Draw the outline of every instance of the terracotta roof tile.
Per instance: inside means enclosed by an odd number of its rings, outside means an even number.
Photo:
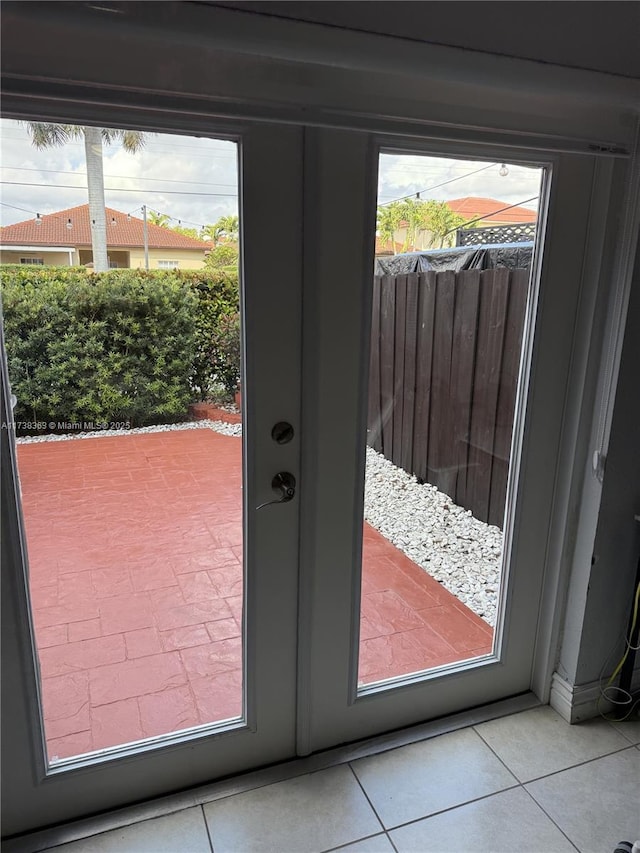
[[[537,212],[520,206],[516,206],[497,214],[495,212],[509,206],[508,202],[501,201],[494,199],[478,197],[465,197],[447,201],[447,204],[453,212],[458,213],[466,219],[471,220],[480,217],[484,220],[507,224],[526,223],[535,223],[537,219]]]
[[[91,232],[88,203],[52,214],[42,215],[40,224],[36,224],[36,220],[32,219],[0,228],[0,242],[5,245],[62,246],[91,246]],[[143,220],[111,208],[106,208],[107,234],[107,244],[109,248],[138,248],[144,246],[143,229]],[[196,249],[204,251],[213,248],[211,243],[195,239],[148,222],[148,244],[150,249]],[[67,228],[67,220],[71,220],[72,228]]]
[[[376,236],[375,249],[375,255],[388,254],[394,254],[394,249],[390,240],[384,240],[382,237]],[[403,250],[403,246],[400,242],[395,242],[395,253],[401,253]]]

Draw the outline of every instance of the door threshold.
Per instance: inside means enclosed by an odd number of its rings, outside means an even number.
[[[304,757],[283,762],[188,790],[68,823],[40,830],[3,841],[3,853],[36,853],[58,845],[79,840],[217,800],[377,754],[536,707],[542,704],[532,692],[522,694],[445,717],[349,744],[336,747]]]

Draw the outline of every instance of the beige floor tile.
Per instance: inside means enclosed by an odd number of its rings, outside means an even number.
[[[51,848],[52,853],[175,853],[180,850],[186,853],[211,853],[207,832],[202,810],[199,806],[168,815],[141,822],[121,829],[113,830],[85,839]]]
[[[634,842],[640,838],[640,752],[632,746],[625,750],[536,781],[525,786],[535,799],[582,853],[606,853],[614,850],[617,843],[623,840]]]
[[[517,781],[473,730],[462,730],[419,743],[396,749],[379,755],[357,760],[352,765],[373,805],[386,828],[393,827],[513,786]]]
[[[381,826],[348,765],[344,765],[270,785],[205,805],[204,810],[214,849],[217,853],[318,853],[380,832]]]
[[[364,840],[335,849],[330,853],[395,853],[394,849],[390,841],[383,833]]]
[[[475,729],[520,781],[524,782],[565,769],[626,747],[629,741],[604,720],[596,719],[570,726],[550,706],[543,706],[478,725]]]
[[[390,834],[398,853],[442,853],[446,851],[471,848],[476,853],[537,853],[575,853],[575,848],[522,788],[516,788],[476,801],[394,830]]]
[[[632,743],[635,744],[640,744],[640,720],[636,721],[612,722],[611,725]]]

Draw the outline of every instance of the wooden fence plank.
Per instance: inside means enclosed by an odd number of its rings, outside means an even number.
[[[527,270],[501,270],[414,274],[376,278],[374,284],[368,420],[368,442],[401,468],[416,474],[418,480],[431,482],[482,520],[501,525],[503,520],[516,388],[529,274]]]
[[[467,474],[469,453],[471,414],[478,320],[480,277],[480,270],[461,271],[457,278],[454,322],[450,396],[453,415],[452,427],[454,444],[456,448],[456,465],[455,502],[462,506],[467,506]]]
[[[382,449],[385,456],[391,459],[393,448],[393,412],[394,390],[394,354],[395,316],[395,276],[382,276],[381,281],[380,326],[380,374],[381,396],[381,421]]]
[[[394,348],[394,382],[393,405],[393,431],[392,460],[396,466],[401,467],[402,457],[403,415],[403,402],[405,383],[405,337],[406,313],[407,275],[398,275],[395,292],[395,325]]]
[[[496,418],[488,523],[503,527],[515,407],[529,279],[529,270],[518,269],[511,272],[502,364]]]
[[[418,274],[418,314],[416,356],[416,386],[414,420],[414,444],[412,454],[412,471],[420,481],[426,480],[429,437],[433,336],[435,313],[436,274],[432,272]]]
[[[482,521],[487,521],[489,515],[490,489],[495,423],[503,348],[508,293],[509,269],[482,271],[480,289],[480,315],[471,420],[471,442],[469,457],[468,495],[473,514]],[[472,485],[469,491],[469,479]]]
[[[450,421],[449,406],[449,396],[451,365],[453,320],[455,296],[455,274],[450,271],[437,273],[432,372],[431,402],[429,426],[429,441],[427,461],[427,480],[443,491],[450,488],[448,470],[452,463],[453,457],[451,437],[448,429]]]
[[[403,404],[401,468],[412,473],[413,438],[415,409],[417,338],[418,308],[418,291],[419,273],[413,273],[407,276],[405,339],[405,349],[404,360],[405,370]]]
[[[382,441],[380,367],[380,277],[375,275],[373,284],[372,305],[372,323],[371,330],[368,411],[368,432],[367,443],[380,453],[382,449]]]

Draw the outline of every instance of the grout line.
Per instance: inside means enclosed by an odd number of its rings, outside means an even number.
[[[224,799],[234,795],[344,764],[365,757],[382,754],[417,743],[422,743],[450,732],[471,728],[480,722],[512,716],[541,704],[530,692],[429,722],[414,725],[387,734],[377,735],[352,744],[335,747],[301,758],[293,758],[260,768],[233,774],[228,778],[198,785],[179,792],[165,794],[136,804],[125,805],[109,811],[37,830],[9,838],[4,841],[8,853],[18,853],[29,848],[29,853],[36,853],[49,847],[84,839],[107,831],[180,811],[186,808]]]
[[[211,853],[215,853],[213,843],[211,837],[209,826],[204,811],[204,805],[200,804],[199,808],[200,808],[202,814],[202,818],[204,822],[208,840],[209,842]]]
[[[608,723],[614,731],[615,731],[627,740],[628,740],[631,745],[637,745],[636,742],[630,740],[630,739],[625,732],[617,728],[616,723],[636,722],[640,724],[640,718],[637,720],[628,719],[618,720],[614,721],[609,719],[601,714],[600,717]]]
[[[562,828],[545,809],[526,788],[523,784],[522,787],[523,790],[530,798],[534,803],[547,817],[557,828],[572,846],[580,853],[580,850],[577,846]]]
[[[337,847],[333,847],[322,851],[322,853],[338,853],[351,845],[359,843],[363,841],[379,837],[382,833],[375,833],[345,843]]]
[[[395,853],[398,853],[398,850],[395,844],[388,831],[385,831],[385,834]]]
[[[570,765],[566,767],[522,782],[523,785],[528,785],[577,768],[621,753],[634,748],[634,745],[629,744],[621,748],[608,752],[602,754]]]
[[[515,779],[518,784],[522,784],[521,780],[517,777],[515,773],[501,757],[482,736],[477,730],[475,725],[471,727],[475,734],[479,737],[481,741],[490,751],[494,756],[503,766],[511,776]]]
[[[352,774],[366,799],[379,822],[382,830],[386,832],[386,828],[383,823],[369,796],[351,763],[349,761],[348,766]]]
[[[475,725],[470,727],[480,737],[483,742],[516,780],[523,786],[558,774],[575,768],[607,757],[624,751],[630,747],[634,744],[628,744],[618,749],[603,753],[603,754],[571,764],[566,767],[546,773],[531,779],[521,780],[517,777],[515,773],[478,731]]]
[[[483,801],[508,791],[514,790],[522,786],[518,783],[505,788],[503,788],[481,796],[444,808],[423,816],[393,826],[384,832],[389,832],[412,825],[455,810],[471,804]]]

